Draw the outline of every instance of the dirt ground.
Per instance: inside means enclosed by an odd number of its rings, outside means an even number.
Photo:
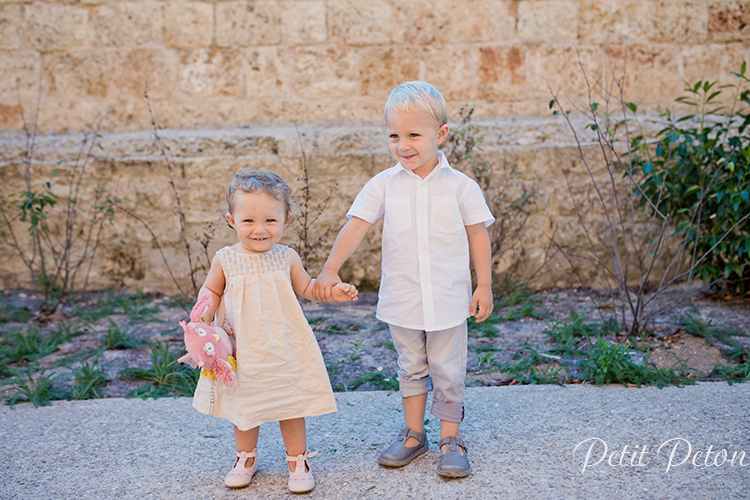
[[[339,304],[302,303],[320,346],[335,391],[387,389],[397,390],[397,358],[387,326],[375,318],[377,298],[376,293],[361,293],[358,302]],[[497,364],[514,363],[519,354],[531,348],[554,363],[555,356],[545,354],[553,347],[545,330],[556,322],[571,321],[571,310],[591,321],[602,322],[613,315],[611,308],[594,304],[602,304],[604,296],[583,290],[569,289],[538,292],[524,299],[534,317],[512,318],[512,311],[520,306],[496,308],[499,320],[483,332],[470,328],[467,384],[472,385],[501,385],[518,383],[517,374],[489,369],[488,356]],[[122,380],[117,374],[125,368],[149,369],[152,355],[148,346],[119,350],[103,349],[103,337],[112,320],[119,328],[127,329],[134,338],[165,343],[176,350],[182,347],[183,332],[177,322],[189,319],[184,309],[170,305],[169,297],[149,297],[149,306],[155,310],[150,319],[127,314],[111,314],[92,323],[77,323],[83,333],[59,345],[55,352],[37,361],[39,368],[45,368],[63,378],[87,360],[96,359],[105,367],[108,381],[102,392],[105,397],[121,397],[145,382]],[[716,364],[731,363],[722,352],[728,347],[714,340],[714,345],[681,329],[678,319],[689,311],[698,311],[703,318],[710,317],[713,325],[724,325],[745,334],[750,333],[750,302],[741,299],[725,300],[692,290],[693,300],[673,305],[683,294],[675,291],[660,298],[660,305],[668,308],[668,312],[654,319],[649,335],[641,340],[649,345],[649,362],[654,368],[685,366],[696,379],[709,379]],[[52,328],[56,322],[78,320],[70,307],[65,307],[46,328]],[[0,330],[7,338],[7,332],[26,327],[21,323],[5,323]],[[577,382],[574,372],[555,378],[554,382]],[[746,351],[750,350],[750,337],[736,337]],[[636,353],[634,360],[642,359],[643,353]],[[542,369],[549,365],[537,364]]]

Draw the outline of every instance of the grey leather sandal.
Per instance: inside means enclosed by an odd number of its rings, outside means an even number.
[[[456,478],[465,477],[470,474],[470,465],[468,461],[468,452],[465,445],[461,439],[453,436],[449,436],[440,440],[440,446],[447,445],[446,451],[441,457],[437,470],[438,474],[443,477]],[[463,454],[459,451],[459,447],[463,450]]]
[[[405,466],[417,457],[425,453],[429,448],[425,432],[419,433],[405,426],[400,432],[395,442],[380,454],[378,461],[381,465],[392,467],[398,467]],[[413,437],[419,441],[418,445],[411,447],[405,446],[405,442],[409,437]]]

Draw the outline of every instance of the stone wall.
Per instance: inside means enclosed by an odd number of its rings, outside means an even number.
[[[716,76],[724,82],[746,57],[750,30],[750,3],[746,0],[518,0],[289,0],[167,1],[73,0],[36,2],[4,0],[0,1],[0,128],[19,131],[21,113],[34,114],[36,95],[42,95],[38,125],[43,132],[81,131],[106,112],[102,130],[116,132],[150,129],[150,120],[142,94],[147,84],[158,123],[165,128],[181,128],[318,121],[380,121],[383,101],[393,87],[404,80],[421,79],[431,82],[446,95],[454,112],[461,104],[474,103],[482,116],[545,115],[548,83],[577,95],[585,91],[578,60],[595,81],[612,70],[627,74],[626,90],[630,98],[652,107],[669,104],[682,90],[683,82]],[[17,78],[22,102],[18,103]]]
[[[562,169],[569,171],[573,189],[593,216],[592,188],[582,167],[574,141],[563,120],[549,114],[550,87],[574,99],[586,97],[588,84],[622,78],[626,96],[654,118],[682,94],[685,81],[716,79],[725,84],[750,54],[750,1],[726,0],[518,0],[368,0],[148,1],[80,0],[32,2],[0,0],[0,195],[23,188],[23,160],[28,154],[23,126],[37,124],[32,173],[38,181],[52,180],[52,191],[66,197],[63,179],[80,149],[81,133],[96,125],[102,137],[87,170],[90,176],[149,224],[179,279],[186,285],[188,268],[184,258],[166,162],[155,142],[148,104],[158,125],[185,210],[188,238],[203,252],[193,238],[213,222],[216,232],[208,253],[232,241],[232,234],[221,224],[222,196],[232,174],[244,165],[276,170],[300,192],[304,148],[316,199],[323,199],[335,183],[337,191],[315,231],[342,224],[349,203],[369,177],[392,164],[383,135],[382,107],[389,90],[402,81],[423,78],[445,94],[452,119],[464,104],[476,105],[475,119],[483,139],[481,157],[497,170],[498,179],[511,172],[508,190],[535,192],[531,216],[519,245],[496,258],[496,272],[532,273],[542,262],[551,234],[574,252],[586,249],[574,205],[562,179]],[[91,277],[92,286],[137,286],[149,290],[175,291],[152,237],[143,224],[119,212],[105,228]],[[355,282],[372,288],[379,279],[379,235],[373,230],[341,274]],[[534,280],[537,287],[578,285],[566,262],[556,258]],[[10,246],[0,247],[0,286],[29,283]],[[592,283],[602,278],[597,269],[583,266],[576,270]],[[318,269],[324,253],[313,262],[312,271]],[[585,144],[587,153],[597,154],[593,146]],[[147,86],[149,103],[142,97]]]

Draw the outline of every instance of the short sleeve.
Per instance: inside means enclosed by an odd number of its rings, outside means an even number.
[[[466,177],[459,196],[459,204],[461,213],[465,226],[468,226],[480,223],[484,223],[485,227],[490,226],[495,220],[486,202],[480,187],[476,182]]]
[[[373,225],[378,219],[384,215],[385,199],[385,176],[381,173],[370,179],[357,196],[347,214],[347,218],[356,217],[362,219]]]

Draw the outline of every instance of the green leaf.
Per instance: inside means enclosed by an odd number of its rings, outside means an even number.
[[[648,175],[652,170],[653,166],[651,162],[646,162],[643,167],[644,174]]]
[[[747,190],[743,191],[742,191],[741,195],[741,199],[745,201],[747,201],[750,197]]]
[[[552,99],[551,101],[550,99],[549,105],[549,109],[552,109],[554,106],[556,102],[556,99]]]
[[[598,109],[599,105],[599,103],[598,102],[594,102],[590,104],[592,105],[591,106],[592,110],[596,111]]]

